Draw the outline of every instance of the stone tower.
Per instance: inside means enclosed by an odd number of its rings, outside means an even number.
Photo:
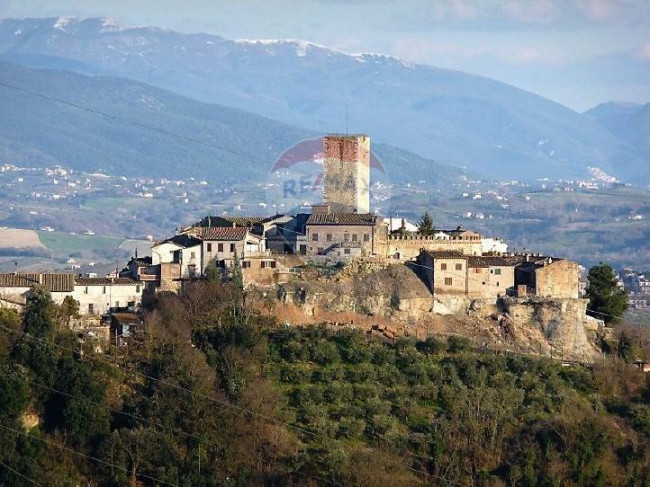
[[[369,192],[370,174],[370,137],[362,134],[355,135],[329,135],[324,138],[324,203],[329,206],[332,212],[339,213],[357,213],[361,214],[370,212]]]

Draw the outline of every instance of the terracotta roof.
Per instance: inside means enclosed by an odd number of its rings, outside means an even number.
[[[254,224],[263,221],[262,217],[232,216],[208,216],[193,226],[195,227],[245,227],[250,228]]]
[[[123,312],[120,312],[111,314],[112,319],[113,319],[119,323],[124,324],[130,324],[134,323],[141,324],[142,322],[141,318],[137,314],[133,313]]]
[[[195,227],[188,232],[200,239],[205,240],[210,240],[237,241],[245,239],[249,229],[246,227]]]
[[[138,281],[128,278],[123,277],[117,278],[109,278],[105,277],[89,278],[76,277],[74,280],[76,285],[81,286],[93,286],[124,285],[133,285],[138,284]]]
[[[31,287],[36,285],[40,285],[50,292],[71,292],[74,288],[74,274],[64,273],[65,274],[45,273],[6,273],[0,275],[0,287]]]
[[[468,256],[468,267],[473,268],[503,267],[514,267],[515,264],[508,261],[502,257],[498,256]]]
[[[437,259],[460,259],[467,260],[469,256],[462,253],[458,251],[428,251],[424,251],[429,254],[432,258]]]
[[[349,213],[329,213],[327,214],[311,214],[307,221],[307,225],[373,225],[377,217],[369,213],[365,214]]]

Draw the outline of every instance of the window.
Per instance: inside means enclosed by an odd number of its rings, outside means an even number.
[[[496,282],[496,286],[498,287],[499,286],[499,282]]]
[[[332,240],[332,234],[327,234],[326,237],[327,242],[331,242]]]
[[[94,304],[90,303],[89,305],[88,303],[88,313],[89,315],[93,315],[94,313]]]
[[[267,267],[267,262],[265,261],[261,261],[260,263],[260,267],[263,269]]]
[[[87,294],[89,293],[89,288],[87,287],[85,287],[85,289],[84,293]]]
[[[192,251],[190,253],[190,260],[191,260],[195,259],[195,253],[196,252]]]
[[[347,242],[350,240],[350,235],[346,233],[344,236],[344,241]]]
[[[235,252],[235,243],[231,243],[230,246],[230,252],[233,253]]]
[[[139,294],[140,292],[140,285],[136,285],[136,293]]]
[[[446,263],[442,263],[441,266],[441,270],[447,270],[447,265]]]
[[[353,242],[357,242],[358,240],[358,235],[356,234],[352,234],[352,240]]]
[[[276,261],[271,261],[270,263],[270,267],[274,269],[276,268]]]
[[[495,269],[494,272],[495,275],[501,275],[501,269],[499,268],[500,269]]]
[[[242,264],[242,268],[244,269],[251,268],[251,262],[249,261],[243,261]]]
[[[218,253],[219,252],[223,252],[224,246],[223,248],[223,243],[219,243],[217,246]]]
[[[363,238],[364,242],[368,242],[370,239],[370,235],[368,234],[364,234]]]
[[[458,270],[462,270],[462,264],[460,263],[456,263],[455,265],[455,269]]]
[[[211,253],[212,251],[212,243],[207,243],[207,252]]]
[[[484,281],[483,280],[482,285],[485,285],[487,283]]]
[[[445,281],[445,285],[450,286],[452,285],[452,278],[450,277],[446,277],[444,283]]]
[[[103,294],[106,294],[106,286],[104,286],[103,289]]]
[[[344,254],[350,254],[350,250],[349,248],[345,248],[344,250]]]
[[[115,307],[118,308],[119,308],[120,305],[120,301],[115,301]]]
[[[318,233],[313,233],[312,236],[312,241],[317,242],[318,240]]]
[[[324,248],[322,247],[318,247],[317,252],[319,255],[323,255],[324,253]]]

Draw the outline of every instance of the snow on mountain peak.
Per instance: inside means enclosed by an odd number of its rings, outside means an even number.
[[[58,30],[65,31],[65,28],[70,24],[78,20],[74,17],[71,17],[67,16],[69,17],[60,17],[56,18],[54,25],[53,23],[53,28]]]
[[[126,30],[133,27],[116,19],[112,18],[102,18],[102,27],[101,32],[116,32]]]

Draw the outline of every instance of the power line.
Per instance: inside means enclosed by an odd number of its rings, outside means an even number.
[[[52,446],[59,448],[68,452],[97,462],[102,464],[116,468],[128,474],[132,473],[128,469],[123,467],[96,457],[82,453],[65,446],[32,434],[12,428],[2,424],[0,424],[0,428],[38,440]],[[162,480],[158,478],[136,472],[133,475],[174,487],[180,487],[176,484],[173,484]]]
[[[196,392],[174,383],[161,379],[156,378],[129,368],[130,372],[143,378],[151,380],[158,383],[165,384],[182,391],[192,396],[197,397],[255,416],[259,417],[269,422],[286,427],[300,433],[305,434],[314,438],[323,438],[329,440],[330,438],[325,435],[313,432],[301,427],[243,407],[203,394]],[[1,328],[16,334],[25,336],[45,343],[60,349],[75,353],[75,350],[56,344],[47,342],[46,340],[32,335],[23,331],[17,331],[0,324]],[[430,475],[426,472],[421,471],[414,468],[382,457],[383,460],[393,464],[410,470],[417,474],[425,476]],[[101,362],[113,366],[115,365],[110,362],[106,361]],[[91,358],[101,360],[95,356],[91,356]],[[342,442],[350,446],[355,446],[346,442]]]
[[[32,484],[40,487],[40,484],[38,483],[33,479],[25,475],[6,464],[1,461],[0,460],[0,465],[4,467],[16,475],[28,481]]]
[[[205,440],[196,435],[187,432],[179,428],[170,426],[166,426],[138,415],[112,408],[105,404],[102,404],[84,397],[72,394],[29,380],[27,382],[34,386],[49,390],[53,392],[70,398],[74,398],[105,409],[111,412],[133,418],[150,424],[151,425],[174,432],[178,433],[199,442],[199,444],[211,444],[214,446],[219,446],[214,442]],[[295,474],[302,475],[329,483],[331,481],[317,476],[296,471],[286,472],[290,475]]]

